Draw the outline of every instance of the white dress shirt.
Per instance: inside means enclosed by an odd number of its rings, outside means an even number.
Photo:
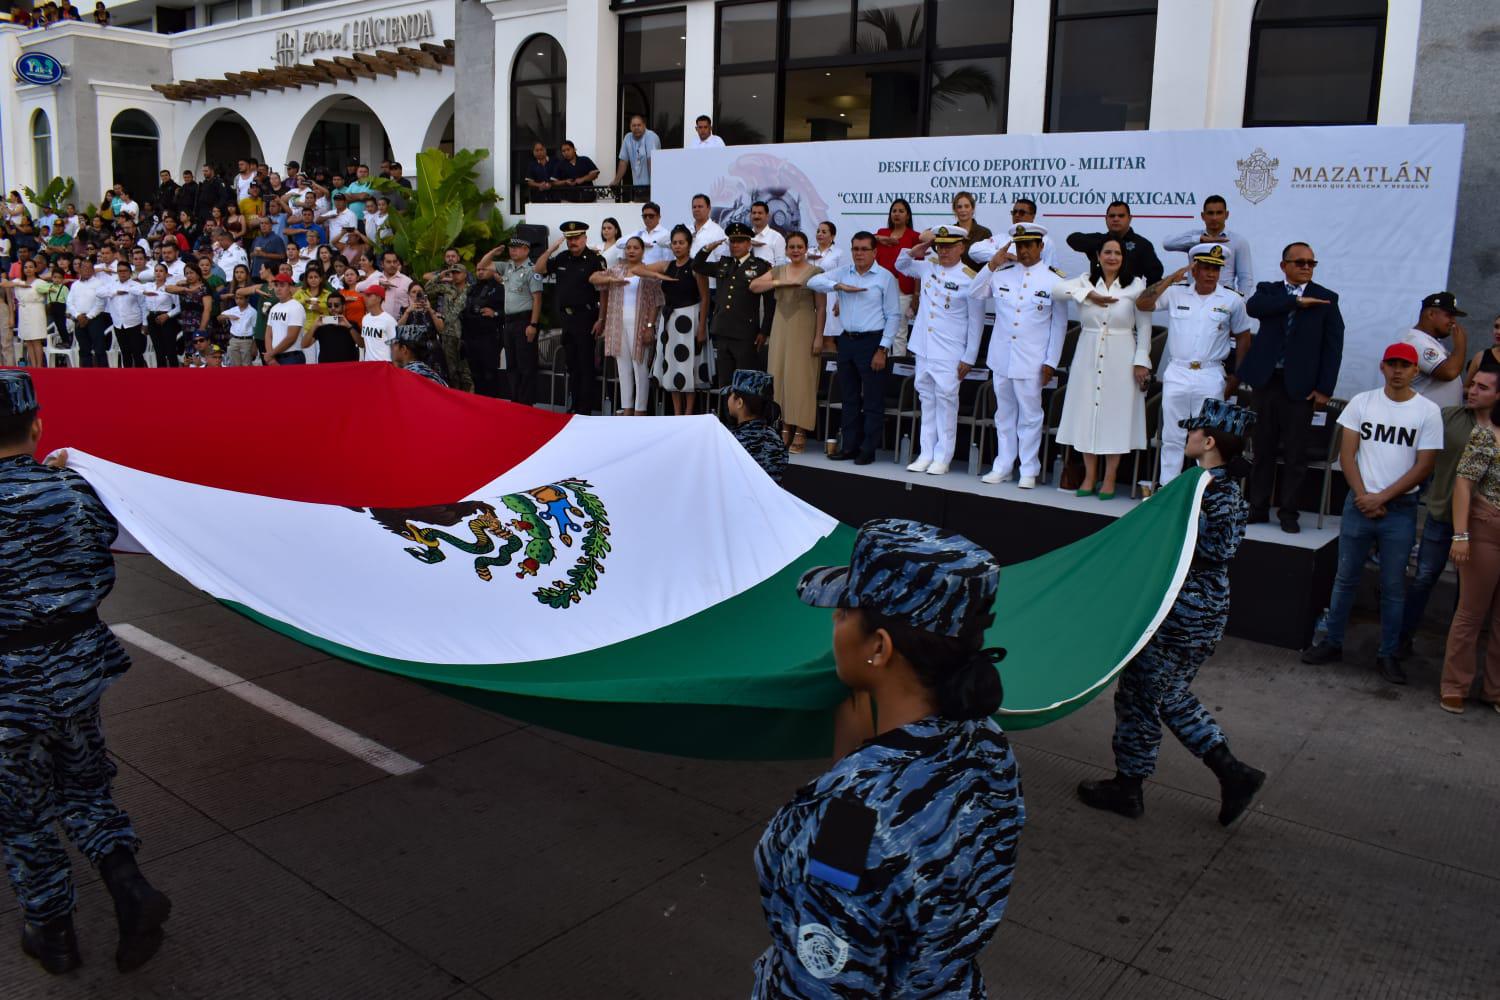
[[[75,318],[81,315],[91,320],[105,310],[101,292],[102,277],[98,274],[87,280],[78,279],[70,286],[67,296],[66,307],[68,315]]]
[[[106,309],[111,317],[114,328],[129,328],[141,326],[145,321],[145,307],[143,298],[144,286],[135,280],[119,281],[118,277],[112,277],[101,289]]]
[[[699,138],[695,133],[689,144],[689,148],[699,149],[706,148],[720,148],[726,146],[721,137],[716,134],[712,134],[706,139]]]

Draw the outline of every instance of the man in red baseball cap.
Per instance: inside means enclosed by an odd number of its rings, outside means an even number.
[[[279,365],[306,364],[307,358],[299,343],[306,320],[305,307],[293,298],[295,285],[290,276],[285,274],[276,274],[271,280],[277,301],[268,314],[264,350],[264,365]]]
[[[1404,602],[1405,570],[1414,541],[1419,487],[1430,475],[1444,442],[1440,407],[1411,388],[1418,369],[1418,351],[1410,343],[1398,342],[1386,347],[1380,367],[1386,385],[1354,395],[1341,414],[1341,466],[1350,490],[1341,515],[1338,567],[1327,614],[1327,636],[1302,654],[1303,663],[1322,664],[1342,659],[1345,632],[1366,559],[1372,546],[1379,545],[1381,634],[1376,660],[1382,676],[1393,684],[1408,682],[1398,656]]]

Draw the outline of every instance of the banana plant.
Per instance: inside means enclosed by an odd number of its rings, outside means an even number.
[[[378,249],[393,249],[416,275],[442,269],[444,251],[455,248],[466,262],[474,260],[510,235],[498,206],[501,198],[493,188],[479,189],[477,165],[489,156],[489,150],[459,150],[450,156],[435,148],[418,153],[415,191],[408,191],[388,179],[376,178],[369,182],[379,193],[402,196],[406,207],[397,210],[394,199],[388,222],[392,234]]]
[[[75,186],[72,179],[58,176],[51,179],[39,193],[28,187],[22,187],[25,200],[29,202],[43,215],[60,213],[73,193]]]

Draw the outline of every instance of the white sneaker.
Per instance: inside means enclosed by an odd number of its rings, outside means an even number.
[[[911,463],[906,467],[906,471],[916,473],[921,473],[927,471],[932,464],[930,460],[919,456],[916,460]]]
[[[1009,473],[1002,473],[999,469],[995,469],[981,478],[982,483],[990,485],[995,485],[1006,481],[1009,477]]]
[[[1038,479],[1034,476],[1022,476],[1019,481],[1018,487],[1022,489],[1031,489],[1036,487]]]
[[[928,474],[937,475],[944,475],[948,473],[949,469],[949,463],[935,462],[928,466],[926,470]]]

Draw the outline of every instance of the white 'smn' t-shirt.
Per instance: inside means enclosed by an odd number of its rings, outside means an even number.
[[[361,324],[361,332],[364,339],[364,361],[391,362],[391,345],[397,328],[396,319],[381,310],[373,313],[367,312]]]
[[[305,308],[297,301],[289,299],[272,307],[267,317],[267,339],[271,347],[276,348],[288,335],[291,327],[303,328],[306,318]],[[288,352],[300,350],[298,337],[283,349]]]
[[[1416,464],[1419,450],[1442,450],[1444,439],[1440,407],[1419,393],[1404,402],[1393,401],[1382,388],[1359,393],[1352,398],[1339,417],[1339,424],[1360,436],[1357,458],[1359,473],[1367,491],[1374,493],[1383,491],[1402,477]]]

